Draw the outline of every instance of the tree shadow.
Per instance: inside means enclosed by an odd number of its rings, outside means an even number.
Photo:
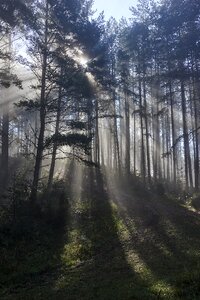
[[[189,291],[179,291],[183,287],[177,281],[181,275],[198,268],[198,257],[200,246],[198,231],[200,222],[198,216],[175,204],[166,199],[158,199],[147,193],[134,192],[129,183],[125,188],[119,184],[115,184],[111,189],[100,169],[78,165],[72,160],[67,168],[65,179],[65,196],[61,190],[60,196],[62,199],[68,195],[67,208],[61,207],[60,213],[64,218],[64,223],[57,220],[52,215],[50,221],[38,224],[38,234],[30,234],[29,239],[21,241],[24,251],[16,249],[14,260],[16,264],[8,262],[8,267],[17,269],[6,283],[7,289],[3,288],[2,299],[46,299],[91,300],[152,299],[198,299],[198,287],[193,285],[189,282],[183,281]],[[59,189],[56,188],[54,197],[59,198]],[[165,291],[168,286],[171,290]],[[24,259],[26,252],[28,258]],[[12,287],[9,290],[8,284]],[[8,248],[14,246],[10,244]]]
[[[126,190],[119,188],[114,191],[114,197],[120,211],[121,216],[129,231],[131,237],[128,242],[130,249],[135,249],[141,259],[145,264],[156,281],[160,281],[170,285],[172,289],[177,290],[177,295],[183,299],[197,299],[200,295],[200,287],[198,283],[200,276],[199,272],[200,258],[200,238],[199,234],[200,226],[200,218],[198,214],[190,211],[176,203],[164,197],[158,197],[150,192],[146,192],[131,188],[126,186]]]
[[[92,299],[106,299],[110,300],[123,299],[155,299],[156,295],[150,291],[148,284],[131,268],[127,261],[126,255],[118,234],[118,221],[112,208],[112,204],[109,198],[108,189],[104,181],[100,169],[96,168],[92,168],[84,167],[82,178],[83,176],[80,203],[74,215],[74,224],[77,229],[72,232],[78,232],[78,237],[75,243],[72,242],[73,248],[78,248],[78,257],[76,250],[75,256],[77,260],[74,265],[73,260],[71,268],[66,268],[58,279],[56,285],[57,295],[58,299],[64,299],[67,293],[67,299]]]

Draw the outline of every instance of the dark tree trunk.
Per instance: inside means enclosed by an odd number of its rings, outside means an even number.
[[[96,113],[95,119],[96,117],[95,122],[96,120],[95,129],[95,162],[98,166],[100,162],[100,147],[99,130],[99,113],[98,100],[96,97],[95,102],[95,115]]]
[[[126,138],[125,155],[125,169],[128,176],[130,173],[130,114],[129,101],[128,96],[126,90],[125,92],[125,122]]]
[[[176,184],[177,178],[177,168],[176,155],[176,151],[175,138],[176,140],[175,133],[175,128],[174,111],[174,105],[173,100],[172,85],[170,80],[169,85],[169,89],[170,105],[171,118],[172,134],[172,141],[173,153],[172,151],[173,159],[173,178],[174,184]]]
[[[46,77],[47,63],[47,59],[48,53],[47,55],[48,37],[48,1],[46,1],[45,24],[44,40],[43,51],[42,70],[41,85],[40,106],[40,125],[38,142],[37,146],[36,159],[35,163],[33,181],[32,185],[30,198],[32,203],[35,203],[37,199],[37,193],[39,181],[41,164],[42,162],[44,146],[45,122],[46,114]]]
[[[200,107],[199,103],[198,90],[198,85],[194,77],[193,75],[193,95],[194,111],[195,121],[194,119],[195,129],[194,135],[195,137],[195,151],[194,164],[195,182],[195,188],[198,192],[200,183],[199,180],[199,174],[200,170],[199,165],[200,164],[199,157],[199,145],[200,141],[199,136],[199,130],[200,124],[199,119],[200,117],[198,113]],[[196,64],[196,69],[198,75],[198,71],[197,62]]]
[[[147,166],[147,170],[148,182],[150,185],[151,181],[151,171],[150,158],[149,141],[149,130],[148,121],[147,108],[146,91],[146,87],[145,80],[143,77],[143,89],[144,105],[144,110],[145,124],[146,140],[146,152]]]
[[[185,89],[184,84],[182,79],[181,82],[181,99],[182,109],[183,127],[184,145],[184,150],[185,168],[185,173],[186,185],[186,189],[188,189],[189,185],[189,181],[191,188],[193,185],[192,175],[191,162],[190,152],[189,145],[189,141],[187,125],[186,110],[186,104],[185,93]]]
[[[143,119],[143,113],[142,96],[141,80],[139,77],[139,99],[140,115],[140,122],[141,138],[141,173],[144,183],[146,179],[146,164],[145,155],[144,140],[144,136]]]
[[[52,188],[53,179],[54,175],[55,165],[56,159],[56,155],[58,146],[57,142],[54,142],[53,147],[51,162],[49,174],[47,190],[50,192]],[[56,122],[55,133],[54,133],[56,138],[57,137],[59,133],[60,120],[61,112],[62,93],[62,89],[63,88],[59,87],[58,96],[57,111]],[[61,75],[62,77],[62,73],[61,71]]]
[[[9,150],[9,120],[8,105],[5,106],[2,121],[2,148],[1,167],[1,176],[2,178],[1,183],[3,188],[6,187],[8,178],[8,174]]]
[[[116,114],[117,116],[116,107],[116,96],[114,91],[113,96],[113,104],[114,110],[113,108],[114,112],[114,139],[115,155],[115,163],[116,167],[120,172],[121,167],[120,154],[119,143],[118,132],[117,123],[117,119]]]

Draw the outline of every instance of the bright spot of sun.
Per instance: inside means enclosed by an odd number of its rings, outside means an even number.
[[[81,56],[79,60],[81,65],[86,68],[88,65],[88,58],[84,56]]]

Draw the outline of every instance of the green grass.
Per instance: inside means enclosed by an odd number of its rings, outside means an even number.
[[[25,235],[19,238],[4,235],[3,252],[1,259],[1,299],[7,300],[14,299],[32,299],[103,300],[144,300],[159,299],[190,300],[200,299],[200,240],[199,236],[200,222],[198,216],[175,203],[166,199],[159,199],[161,204],[157,204],[158,199],[141,199],[130,193],[126,200],[120,201],[122,196],[118,194],[118,202],[113,195],[108,194],[100,174],[89,174],[84,185],[84,189],[78,199],[71,199],[69,207],[70,213],[66,214],[67,221],[57,228],[54,223],[40,222],[34,228],[30,236]],[[151,219],[152,207],[156,210],[160,217],[158,223],[150,223]],[[87,185],[88,177],[92,181],[92,185]]]

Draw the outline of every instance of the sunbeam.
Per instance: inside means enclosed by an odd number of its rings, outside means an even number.
[[[103,300],[200,299],[200,108],[200,1],[182,0],[139,0],[111,1],[101,0],[106,10],[98,15],[97,0],[0,0],[0,231],[0,298],[7,300],[38,299]],[[114,15],[106,21],[111,8]],[[128,9],[125,2],[135,6]],[[127,15],[119,20],[124,11]],[[123,9],[119,11],[119,2]],[[93,11],[96,4],[97,12]]]

